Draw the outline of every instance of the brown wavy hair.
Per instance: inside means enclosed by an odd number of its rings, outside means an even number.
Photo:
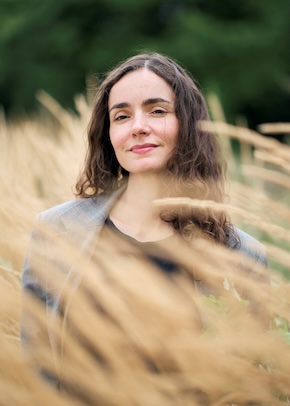
[[[111,89],[122,77],[131,72],[145,68],[155,73],[169,84],[175,96],[175,111],[179,124],[179,132],[176,145],[167,163],[166,172],[167,179],[174,179],[175,190],[179,191],[177,195],[183,195],[222,202],[225,195],[225,178],[224,174],[225,164],[221,157],[218,143],[214,135],[201,130],[198,125],[199,121],[209,119],[208,110],[203,96],[191,75],[176,62],[164,55],[157,53],[143,53],[127,59],[107,74],[105,78],[99,86],[96,93],[92,115],[88,128],[88,147],[84,169],[79,178],[76,185],[77,196],[85,198],[95,196],[101,193],[110,193],[116,190],[127,181],[128,172],[120,166],[110,141],[109,132],[110,127],[108,107],[108,100]],[[215,213],[215,211],[182,209],[166,210],[160,215],[164,220],[171,222],[174,228],[183,236],[189,234],[192,227],[197,227],[218,242],[226,243],[229,231],[232,226],[225,213]]]

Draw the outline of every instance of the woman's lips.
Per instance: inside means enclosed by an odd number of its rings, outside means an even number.
[[[129,150],[132,152],[138,154],[144,154],[151,151],[157,147],[157,145],[155,144],[144,144],[140,145],[135,145]]]

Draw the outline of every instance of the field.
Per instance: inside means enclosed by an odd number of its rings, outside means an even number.
[[[81,168],[85,152],[85,136],[91,110],[85,98],[80,96],[75,99],[76,112],[65,111],[47,94],[40,92],[38,98],[43,107],[40,115],[7,122],[3,115],[0,119],[0,168],[1,174],[0,231],[0,321],[1,358],[0,379],[1,405],[67,405],[80,404],[105,405],[249,405],[278,405],[290,402],[290,350],[289,346],[290,300],[290,170],[289,123],[262,124],[257,131],[248,130],[242,121],[235,126],[226,124],[217,100],[213,96],[209,101],[214,121],[210,123],[200,123],[218,135],[228,164],[229,196],[227,204],[221,207],[229,212],[235,224],[261,241],[267,249],[269,268],[256,267],[253,277],[235,271],[238,258],[227,250],[218,247],[212,248],[213,255],[208,255],[209,246],[203,241],[197,242],[194,252],[189,252],[183,245],[172,247],[177,259],[191,262],[194,269],[220,287],[220,296],[197,297],[188,275],[177,279],[178,291],[145,262],[135,263],[128,267],[120,252],[106,252],[105,248],[95,255],[93,264],[78,256],[72,248],[59,241],[62,253],[73,259],[83,268],[94,269],[73,305],[72,322],[82,339],[65,336],[67,349],[62,366],[62,375],[70,390],[62,395],[50,388],[31,370],[31,361],[22,355],[20,349],[21,271],[37,213],[54,205],[73,198],[74,182]],[[255,303],[256,312],[252,313],[248,302],[239,296],[237,286],[241,287]],[[90,298],[97,297],[108,318],[95,311]],[[32,306],[41,323],[44,317],[43,309],[36,302]],[[196,313],[206,320],[202,332],[197,326]],[[49,358],[43,347],[39,355],[49,368]],[[101,277],[102,268],[108,272],[110,283]],[[269,276],[270,284],[260,278],[266,271]],[[104,362],[92,357],[93,352]],[[185,204],[199,204],[194,201]]]

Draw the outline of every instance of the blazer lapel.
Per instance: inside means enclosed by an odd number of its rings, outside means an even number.
[[[98,237],[111,208],[120,194],[124,191],[123,186],[111,195],[100,195],[94,198],[83,199],[76,205],[62,214],[61,221],[65,228],[67,237],[74,242],[79,252],[85,256],[87,260],[91,260],[97,243]],[[76,266],[72,265],[66,272],[64,282],[60,288],[58,298],[58,306],[62,300],[66,286],[69,286],[69,294],[66,298],[64,312],[62,320],[60,345],[59,349],[54,339],[51,340],[51,344],[55,353],[59,353],[61,359],[62,359],[64,348],[64,342],[63,338],[67,325],[67,318],[72,299],[80,285],[85,274],[85,268],[81,272]]]

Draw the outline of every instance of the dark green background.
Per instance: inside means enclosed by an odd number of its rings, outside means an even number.
[[[72,108],[74,94],[87,92],[90,75],[99,76],[120,60],[143,50],[155,50],[169,55],[186,67],[198,81],[204,93],[216,92],[221,101],[228,121],[234,123],[239,114],[246,117],[250,127],[255,128],[258,123],[276,121],[290,121],[290,43],[289,38],[290,0],[99,0],[0,0],[0,102],[8,115],[32,112],[38,107],[35,95],[38,89],[44,89],[66,108]]]

